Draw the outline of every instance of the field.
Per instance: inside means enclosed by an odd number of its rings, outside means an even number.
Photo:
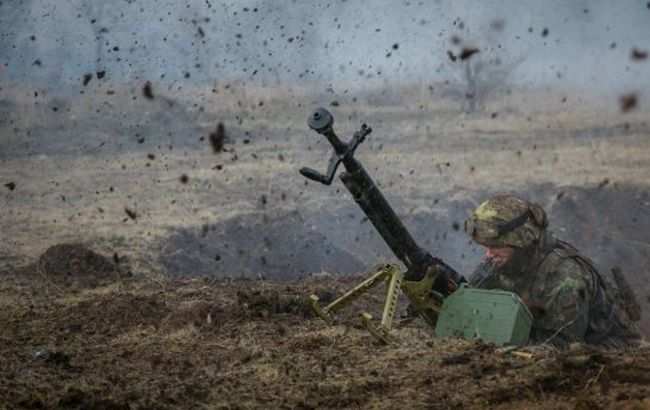
[[[650,262],[650,128],[645,107],[621,114],[616,100],[568,92],[521,92],[494,97],[479,113],[465,113],[455,99],[428,88],[393,88],[360,94],[221,85],[212,89],[156,90],[153,99],[143,97],[140,86],[90,90],[73,96],[34,94],[30,89],[5,89],[0,106],[0,273],[1,396],[8,407],[260,407],[378,407],[621,408],[648,407],[648,347],[630,351],[602,351],[581,345],[560,353],[547,346],[531,348],[532,360],[496,356],[494,345],[437,340],[419,320],[397,323],[394,345],[378,346],[360,326],[358,316],[363,308],[376,312],[382,300],[377,293],[343,315],[341,323],[329,328],[309,314],[304,300],[312,291],[329,298],[361,279],[370,267],[394,258],[337,179],[329,188],[306,182],[296,171],[302,165],[325,171],[330,147],[305,125],[308,110],[323,104],[334,113],[337,133],[347,137],[366,121],[374,130],[357,154],[420,245],[466,274],[482,257],[460,227],[476,205],[494,193],[517,193],[545,206],[553,232],[577,245],[607,273],[615,265],[623,270],[645,311],[638,327],[647,335],[650,331],[648,269]],[[108,262],[66,271],[69,248],[47,248],[63,243],[80,243],[106,257]],[[224,149],[216,153],[208,141],[220,122],[225,128]],[[62,265],[44,264],[51,257]]]

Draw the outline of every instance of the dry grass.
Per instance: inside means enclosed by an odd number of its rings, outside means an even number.
[[[359,93],[357,103],[348,96],[301,90],[240,87],[192,90],[147,101],[132,98],[134,92],[127,87],[110,96],[90,93],[33,107],[31,100],[17,98],[12,126],[0,128],[0,145],[3,180],[17,182],[15,191],[3,191],[0,218],[2,267],[0,290],[0,394],[11,407],[204,407],[455,408],[585,408],[648,405],[648,346],[632,351],[598,352],[583,348],[561,355],[546,349],[532,349],[534,361],[494,357],[492,345],[435,340],[428,328],[416,322],[395,328],[399,344],[378,347],[360,326],[359,311],[376,309],[382,297],[377,293],[343,315],[343,323],[329,328],[305,313],[304,296],[315,291],[338,294],[356,280],[323,273],[301,282],[285,283],[212,278],[171,280],[160,261],[160,242],[181,226],[198,230],[239,216],[258,223],[289,212],[336,212],[352,202],[341,191],[306,185],[296,170],[303,165],[324,169],[329,148],[303,124],[308,109],[338,99],[342,105],[332,109],[340,136],[348,136],[365,120],[375,129],[357,155],[391,198],[399,198],[398,214],[432,213],[446,221],[455,210],[432,206],[433,198],[477,202],[479,193],[509,190],[550,183],[552,199],[569,186],[624,185],[638,187],[639,195],[646,191],[650,166],[650,142],[646,111],[619,114],[615,105],[583,104],[569,96],[570,105],[559,103],[564,95],[520,93],[490,101],[483,114],[463,114],[457,101],[441,99],[425,90],[396,88],[387,93]],[[110,278],[93,289],[77,285],[66,287],[47,278],[16,272],[15,267],[33,262],[48,246],[66,242],[84,242],[105,256],[118,252],[121,266],[138,277]],[[225,122],[228,152],[212,153],[206,138],[220,120]],[[57,354],[50,360],[38,360],[32,355],[40,345]],[[628,239],[643,249],[649,238],[640,234]],[[610,229],[606,218],[599,217],[602,231]],[[135,221],[126,215],[125,206],[137,213]],[[336,221],[341,231],[351,228],[347,222]],[[647,215],[639,214],[638,227],[647,221]],[[23,95],[22,90],[6,90],[8,95]],[[62,105],[56,115],[50,110],[53,104]],[[178,179],[184,173],[189,179],[186,185]],[[147,139],[138,144],[135,133]]]
[[[214,93],[207,89],[185,90],[174,96],[173,112],[163,98],[152,102],[131,99],[132,92],[128,87],[111,96],[111,105],[95,120],[94,108],[109,97],[91,93],[65,100],[71,111],[53,114],[46,105],[31,108],[27,100],[17,112],[13,127],[33,130],[30,137],[23,135],[22,141],[39,141],[37,148],[59,140],[62,147],[77,147],[65,154],[7,157],[2,160],[3,179],[18,183],[17,190],[4,194],[0,225],[7,238],[5,251],[18,261],[30,261],[54,243],[83,241],[106,253],[121,249],[140,264],[141,271],[160,271],[150,247],[175,227],[213,223],[243,214],[276,209],[303,210],[338,201],[331,191],[305,187],[296,170],[303,165],[324,168],[327,146],[303,124],[308,108],[330,101],[326,95],[309,98],[306,90],[234,86]],[[389,186],[391,195],[407,198],[412,208],[428,205],[418,197],[417,188],[435,185],[435,192],[469,196],[478,189],[494,190],[550,182],[558,186],[597,184],[607,178],[610,182],[646,184],[650,165],[650,141],[646,116],[641,110],[623,116],[614,109],[593,108],[547,102],[559,95],[514,95],[493,101],[481,115],[468,115],[458,110],[455,101],[441,100],[425,92],[409,97],[407,91],[393,90],[392,97],[408,101],[404,104],[369,105],[362,100],[333,108],[341,136],[350,135],[362,121],[367,121],[375,130],[358,154],[382,186]],[[225,121],[229,152],[216,155],[210,151],[206,138],[218,121]],[[143,124],[137,133],[147,139],[139,145],[130,128],[116,125],[114,118],[127,115],[121,122]],[[51,121],[60,121],[61,132],[40,135],[44,130],[58,128]],[[138,216],[134,222],[125,215],[124,207],[133,209]],[[8,153],[19,144],[3,138]],[[172,136],[163,136],[170,120],[174,127]],[[261,208],[260,195],[268,197],[270,203]],[[188,174],[189,184],[180,184],[179,177]],[[234,117],[246,120],[240,124],[231,121]],[[492,111],[501,113],[495,120],[491,118]],[[9,128],[3,128],[2,134],[13,134]],[[204,111],[193,106],[199,100]],[[147,159],[147,153],[155,154],[155,160]],[[90,136],[85,129],[97,130]],[[278,200],[280,191],[286,200]]]
[[[22,277],[7,274],[2,278],[0,321],[0,352],[3,358],[0,393],[8,407],[89,407],[98,408],[143,407],[225,407],[254,408],[260,406],[318,408],[362,407],[367,408],[571,408],[596,404],[602,408],[647,405],[650,384],[647,346],[625,351],[604,351],[574,344],[567,352],[541,347],[525,349],[534,356],[528,360],[496,355],[494,346],[480,342],[437,341],[427,326],[417,321],[398,325],[393,331],[397,341],[390,346],[377,345],[360,325],[357,309],[343,310],[340,324],[329,327],[299,309],[287,310],[286,301],[303,298],[315,288],[339,293],[351,283],[330,279],[326,287],[318,279],[292,283],[249,281],[167,280],[164,290],[136,279],[79,291],[72,296],[41,293],[38,282],[24,282]],[[358,309],[376,311],[380,306],[370,298]],[[50,355],[46,360],[33,357],[38,346],[47,349]],[[28,301],[23,295],[26,290],[36,291]],[[214,315],[208,324],[206,311]]]

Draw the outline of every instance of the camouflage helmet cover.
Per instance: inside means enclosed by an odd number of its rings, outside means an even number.
[[[472,215],[465,223],[465,229],[468,235],[476,242],[482,245],[495,247],[508,246],[523,248],[530,246],[538,242],[544,229],[549,225],[545,211],[540,206],[511,195],[499,195],[489,199],[478,206]]]

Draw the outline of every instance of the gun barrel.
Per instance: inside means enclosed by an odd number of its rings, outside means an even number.
[[[418,246],[379,189],[360,163],[355,158],[348,158],[344,162],[347,172],[341,173],[340,178],[352,195],[354,199],[364,212],[393,252],[404,264],[411,273],[418,270],[420,262],[425,258],[426,253]]]
[[[419,247],[387,201],[377,186],[359,161],[354,158],[354,153],[357,147],[372,130],[364,124],[348,143],[343,143],[334,132],[332,126],[334,122],[333,116],[326,110],[320,107],[312,112],[308,118],[308,124],[312,129],[325,136],[333,147],[335,151],[326,174],[322,175],[310,168],[302,168],[299,172],[309,179],[328,185],[332,180],[339,164],[342,162],[347,171],[340,174],[340,178],[357,203],[393,252],[407,268],[405,279],[409,281],[420,281],[431,267],[436,268],[438,273],[434,285],[435,290],[444,294],[452,292],[457,284],[464,280],[458,273],[439,259],[433,257],[427,252]]]

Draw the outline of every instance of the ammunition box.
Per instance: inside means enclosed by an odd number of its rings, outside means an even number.
[[[523,301],[515,294],[511,292],[496,290],[474,289],[464,284],[458,290],[445,299],[436,326],[436,337],[440,339],[447,337],[457,337],[468,340],[479,338],[485,341],[492,342],[499,346],[522,346],[527,344],[532,324],[533,318]]]

